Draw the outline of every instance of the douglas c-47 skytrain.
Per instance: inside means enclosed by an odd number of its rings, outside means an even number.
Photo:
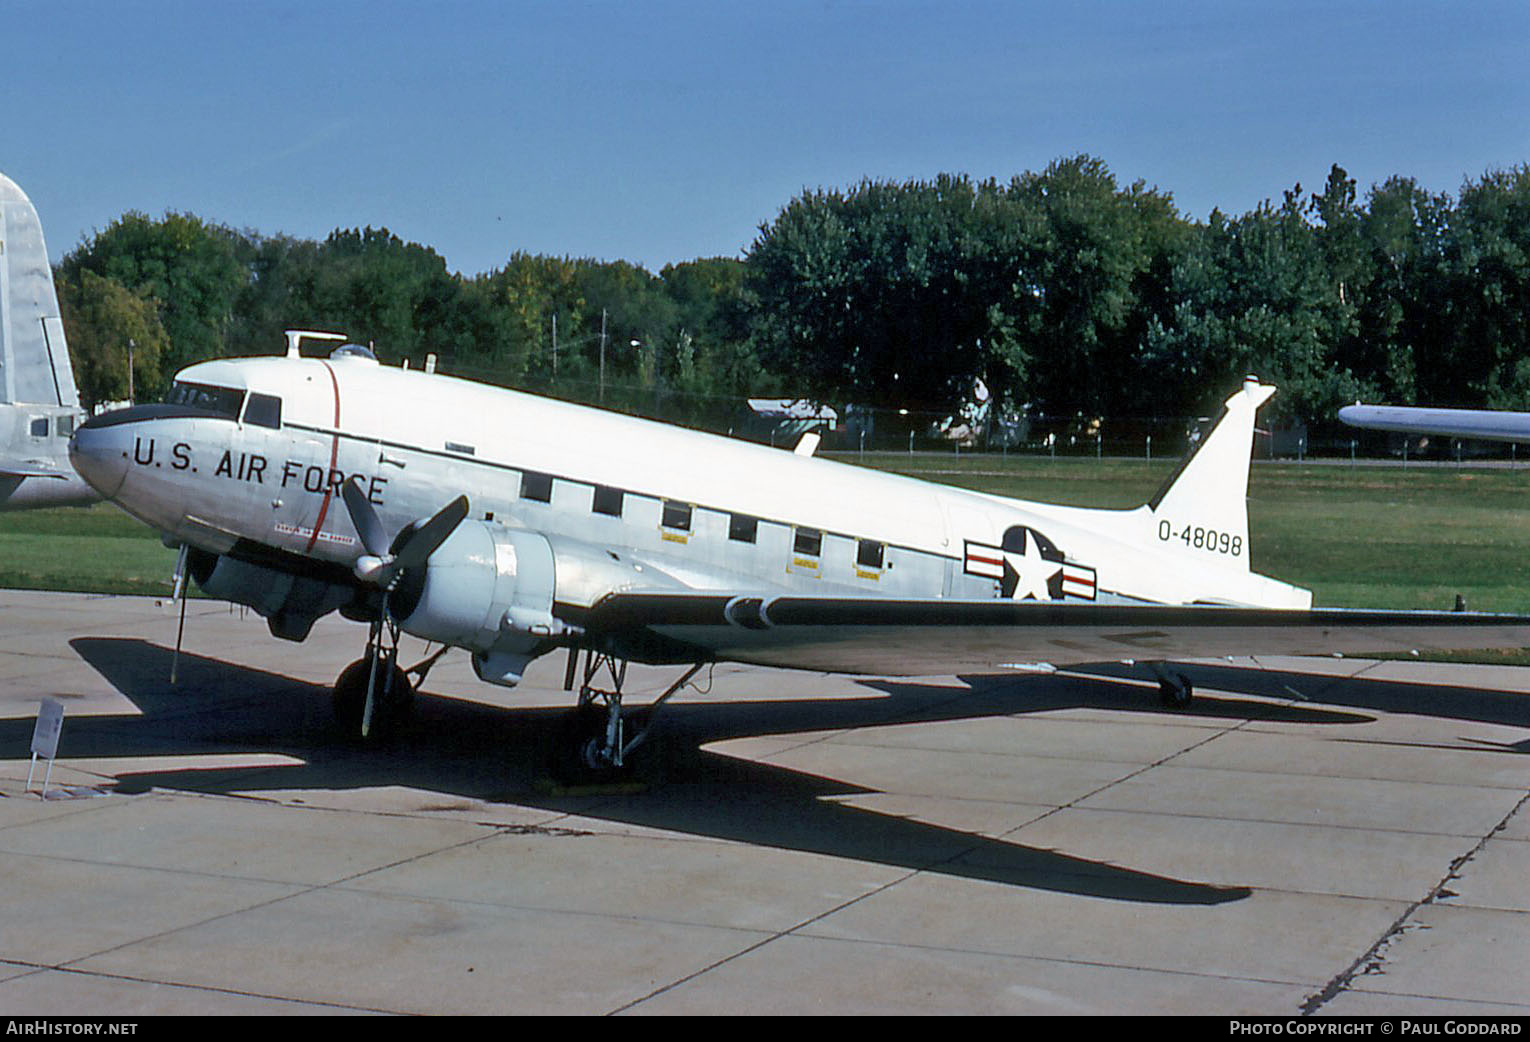
[[[1411,648],[1517,646],[1530,642],[1530,619],[1486,615],[1311,610],[1310,592],[1252,572],[1245,500],[1255,411],[1274,391],[1250,378],[1228,399],[1221,419],[1153,499],[1134,510],[1081,509],[984,495],[818,459],[806,444],[793,453],[412,369],[381,366],[367,349],[343,344],[324,357],[303,357],[300,342],[335,335],[289,332],[286,355],[205,362],[181,371],[166,402],[105,413],[80,426],[69,447],[74,466],[97,491],[183,548],[188,571],[208,594],[255,608],[278,638],[303,641],[318,617],[335,610],[372,626],[365,653],[335,684],[336,711],[365,734],[389,727],[412,695],[411,678],[395,663],[398,631],[469,652],[480,679],[513,687],[533,658],[567,647],[570,689],[578,650],[587,653],[567,763],[592,774],[621,768],[643,736],[622,713],[621,682],[627,660],[690,667],[660,703],[705,663],[721,660],[873,674],[932,674],[1128,660],[1149,666],[1171,705],[1189,700],[1191,686],[1168,662],[1190,656],[1385,651]],[[611,690],[593,683],[606,669]]]

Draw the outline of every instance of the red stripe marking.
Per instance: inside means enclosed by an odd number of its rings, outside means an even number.
[[[340,417],[340,396],[337,378],[329,362],[321,360],[321,363],[329,374],[334,392],[334,423],[335,432],[332,438],[331,458],[329,468],[324,477],[325,491],[321,507],[305,552],[312,551],[320,535],[333,495],[333,485],[330,478],[335,469],[338,453]]]

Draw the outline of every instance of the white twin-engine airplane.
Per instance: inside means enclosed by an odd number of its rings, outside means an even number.
[[[1530,619],[1481,615],[1310,610],[1310,592],[1251,572],[1246,494],[1255,410],[1274,392],[1251,378],[1228,399],[1221,419],[1151,502],[1130,511],[1073,508],[970,492],[814,458],[809,443],[789,452],[407,368],[382,367],[367,349],[345,344],[324,358],[301,356],[301,340],[336,335],[289,332],[286,356],[204,362],[181,371],[166,402],[105,413],[79,427],[70,446],[73,464],[95,489],[184,549],[190,573],[208,594],[256,608],[276,636],[302,641],[317,618],[333,610],[372,625],[366,653],[335,684],[336,711],[365,734],[389,725],[413,691],[396,658],[398,632],[468,651],[482,680],[512,687],[535,657],[568,647],[567,686],[573,688],[577,651],[587,652],[569,763],[593,773],[620,768],[643,737],[622,714],[621,683],[627,660],[692,667],[658,702],[662,703],[705,663],[724,660],[833,671],[917,675],[1127,660],[1150,664],[1170,704],[1187,702],[1191,686],[1167,661],[1195,656],[1506,646],[1530,644]],[[604,667],[613,690],[592,684]]]

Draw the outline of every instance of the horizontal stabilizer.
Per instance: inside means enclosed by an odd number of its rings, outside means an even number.
[[[0,459],[0,477],[11,477],[26,478],[31,477],[67,480],[69,476],[57,468],[41,462]]]

